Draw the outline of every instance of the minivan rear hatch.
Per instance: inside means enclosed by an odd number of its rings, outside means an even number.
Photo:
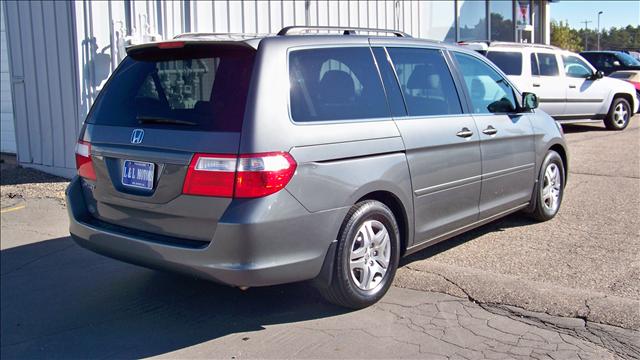
[[[237,156],[248,91],[250,85],[256,49],[242,42],[174,41],[132,48],[101,91],[86,120],[76,152],[86,202],[93,220],[111,228],[154,240],[181,239],[190,244],[204,244],[212,239],[218,221],[231,201],[230,197],[186,195],[183,190],[185,178],[195,154],[215,154],[221,158]],[[84,177],[81,165],[83,153],[94,168]]]

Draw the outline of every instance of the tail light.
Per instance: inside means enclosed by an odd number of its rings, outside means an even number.
[[[96,180],[96,176],[91,157],[91,143],[81,140],[79,140],[76,145],[75,150],[75,154],[77,171],[79,176],[91,180]]]
[[[253,198],[266,196],[274,193],[285,187],[292,177],[297,166],[294,159],[286,152],[275,152],[274,153],[244,154],[237,157],[232,155],[197,154],[192,158],[183,187],[183,193],[191,195],[245,198]]]
[[[636,81],[629,81],[633,86],[634,84],[635,89],[639,91],[640,91],[640,82]]]

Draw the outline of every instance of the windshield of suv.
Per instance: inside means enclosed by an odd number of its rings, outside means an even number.
[[[630,55],[622,52],[618,52],[620,53],[617,53],[617,56],[623,64],[623,65],[628,66],[640,66],[640,61],[639,61]]]
[[[223,131],[237,132],[241,129],[255,51],[247,47],[216,45],[194,45],[186,44],[184,48],[176,49],[143,49],[126,58],[114,73],[96,101],[87,119],[89,124],[134,127],[142,126],[190,130]]]

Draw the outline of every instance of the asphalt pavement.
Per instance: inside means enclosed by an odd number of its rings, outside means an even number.
[[[156,356],[166,358],[498,358],[639,358],[640,268],[640,135],[637,116],[626,132],[604,132],[596,126],[565,127],[572,157],[569,182],[560,215],[549,223],[537,224],[518,214],[500,220],[404,259],[394,286],[379,304],[359,311],[348,311],[325,303],[308,283],[242,290],[137,267],[91,253],[75,245],[68,236],[66,210],[58,199],[28,195],[22,198],[20,185],[12,185],[9,199],[3,182],[0,253],[0,358],[135,358]]]
[[[640,326],[640,120],[637,115],[626,130],[621,132],[606,131],[602,125],[568,125],[564,127],[570,154],[568,183],[559,214],[551,221],[538,223],[520,214],[512,215],[430,248],[406,259],[398,274],[396,285],[409,288],[443,292],[460,296],[467,296],[479,302],[506,304],[560,316],[583,317],[589,320],[639,330]]]

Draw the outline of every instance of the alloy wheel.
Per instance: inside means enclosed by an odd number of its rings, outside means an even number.
[[[374,220],[367,220],[362,225],[357,232],[351,247],[349,262],[350,275],[356,286],[362,290],[372,290],[382,283],[388,268],[391,256],[391,243],[389,233],[387,229],[381,222]]]
[[[545,170],[543,187],[542,188],[542,199],[544,207],[554,213],[557,211],[560,203],[560,196],[562,184],[561,172],[557,164],[553,163],[550,163]]]

